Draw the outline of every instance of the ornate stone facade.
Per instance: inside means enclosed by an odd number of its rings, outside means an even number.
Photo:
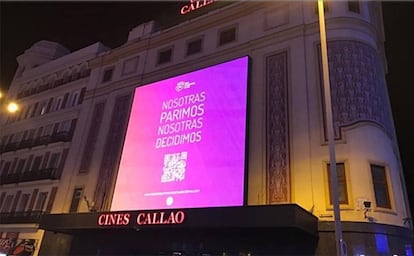
[[[109,210],[110,206],[110,197],[108,193],[116,174],[117,162],[119,159],[125,128],[128,118],[129,105],[131,98],[131,93],[117,98],[115,104],[112,116],[110,128],[106,138],[104,153],[102,159],[99,175],[94,197],[95,205],[98,210]]]
[[[287,75],[287,52],[281,53],[267,57],[266,62],[266,71],[267,77],[266,84],[267,106],[266,115],[266,161],[267,167],[266,171],[267,179],[267,199],[269,204],[289,202],[290,187],[289,189],[289,178],[290,168],[289,161],[288,106]]]
[[[380,70],[380,62],[375,49],[361,42],[346,40],[328,42],[328,52],[333,114],[335,136],[338,140],[342,138],[341,128],[349,126],[359,122],[371,122],[376,124],[383,128],[388,135],[392,134],[391,120],[383,76]],[[321,94],[323,88],[321,83]]]

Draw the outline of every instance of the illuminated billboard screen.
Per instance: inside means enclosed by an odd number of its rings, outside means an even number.
[[[119,168],[111,207],[111,211],[126,210],[214,207],[243,205],[244,191],[246,123],[248,69],[248,57],[243,57],[136,88]]]

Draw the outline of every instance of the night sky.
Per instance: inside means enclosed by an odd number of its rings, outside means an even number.
[[[177,14],[184,2],[179,3],[167,2],[30,2],[4,2],[0,0],[0,84],[2,91],[9,86],[17,66],[15,58],[39,40],[48,40],[58,42],[72,51],[80,49],[99,41],[112,48],[118,47],[126,42],[130,30],[136,26],[152,19],[167,20],[172,16]],[[385,45],[388,68],[387,81],[399,146],[412,212],[414,211],[414,161],[409,160],[414,151],[414,135],[413,131],[414,115],[414,101],[413,97],[414,89],[414,32],[413,20],[414,12],[414,2],[393,2],[383,2],[383,12],[386,40]]]

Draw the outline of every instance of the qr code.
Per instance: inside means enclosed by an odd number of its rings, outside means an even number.
[[[188,152],[183,152],[179,153],[165,154],[164,159],[163,173],[161,177],[161,182],[165,183],[168,182],[181,181],[185,179],[186,164]]]

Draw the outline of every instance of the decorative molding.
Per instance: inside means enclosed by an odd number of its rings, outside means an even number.
[[[127,123],[129,110],[130,107],[131,93],[117,98],[115,103],[107,136],[99,174],[98,179],[97,186],[95,191],[94,200],[97,210],[109,210],[110,206],[111,197],[109,193],[112,189],[113,181],[116,175],[116,169],[119,161],[126,123]]]
[[[89,130],[88,135],[83,153],[79,171],[79,173],[87,173],[89,170],[90,165],[97,140],[98,140],[98,136],[100,129],[103,117],[105,106],[105,102],[100,102],[95,105]]]
[[[267,57],[266,62],[266,93],[267,97],[266,108],[266,155],[267,195],[267,200],[269,204],[290,202],[289,193],[290,195],[289,181],[290,168],[289,157],[288,104],[287,63],[287,52],[277,54]]]

